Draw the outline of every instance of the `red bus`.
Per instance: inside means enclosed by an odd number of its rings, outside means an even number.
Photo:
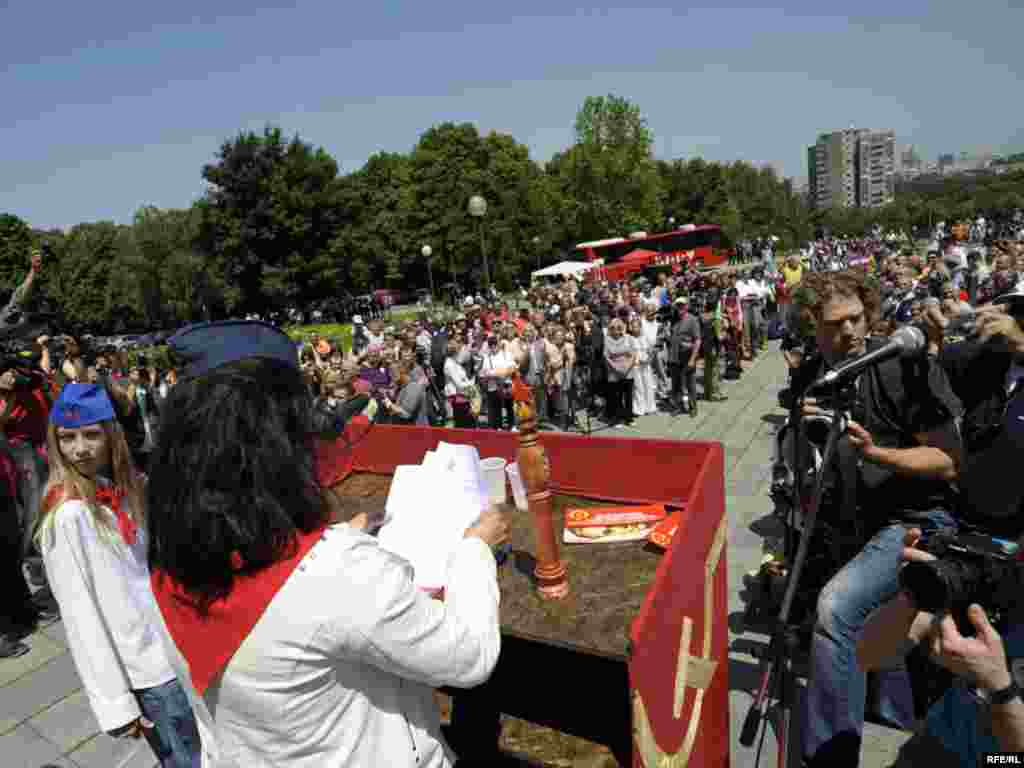
[[[574,260],[585,261],[603,260],[603,264],[587,273],[590,279],[621,280],[650,266],[670,266],[675,271],[679,271],[684,261],[692,267],[707,268],[727,263],[731,252],[725,244],[721,228],[717,225],[687,225],[675,231],[659,234],[636,233],[626,238],[615,238],[578,244],[574,250]]]

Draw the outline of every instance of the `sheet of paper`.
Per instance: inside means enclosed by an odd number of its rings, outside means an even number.
[[[458,446],[440,443],[436,452],[428,452],[421,465],[404,465],[396,468],[386,504],[386,521],[377,536],[381,546],[408,561],[414,567],[416,585],[427,590],[446,587],[448,560],[467,528],[473,524],[486,506],[486,493],[482,485],[478,451],[472,446]]]
[[[396,467],[385,506],[385,523],[392,520],[403,510],[413,509],[418,499],[420,499],[427,482],[427,470],[419,465],[402,465]]]
[[[450,464],[451,470],[458,480],[467,496],[476,496],[482,509],[486,508],[488,501],[488,493],[481,469],[479,453],[475,446],[439,443],[439,453],[441,446],[445,446],[446,453],[450,458]]]

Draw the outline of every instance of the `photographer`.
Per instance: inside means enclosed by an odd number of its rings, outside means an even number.
[[[867,615],[897,593],[905,526],[910,524],[928,531],[956,526],[952,517],[953,487],[959,456],[959,438],[955,420],[960,408],[941,369],[926,354],[911,360],[890,359],[865,370],[854,383],[855,416],[837,450],[837,474],[842,492],[835,494],[837,509],[823,510],[873,537],[827,584],[818,599],[803,729],[803,753],[809,766],[857,766],[865,711],[866,680],[854,657],[855,644]],[[861,271],[806,274],[796,308],[813,318],[819,354],[803,364],[793,383],[796,394],[828,370],[865,352],[868,329],[880,310],[878,290]],[[912,705],[906,673],[897,669],[881,677],[879,715],[905,728],[913,718]],[[809,413],[821,409],[808,397],[804,407]]]
[[[914,646],[924,643],[933,660],[957,676],[960,684],[951,687],[929,711],[923,729],[903,749],[904,756],[914,765],[926,763],[934,767],[979,765],[982,753],[999,751],[1024,751],[1024,708],[1019,689],[1024,683],[1024,617],[1019,613],[1010,616],[1006,626],[995,629],[980,605],[971,604],[967,616],[974,630],[974,637],[965,637],[951,615],[938,616],[918,611],[910,594],[903,591],[872,615],[857,646],[858,664],[866,671],[879,667],[895,655],[904,655]],[[927,562],[935,557],[917,548],[922,532],[912,528],[905,536],[904,560],[908,562]]]

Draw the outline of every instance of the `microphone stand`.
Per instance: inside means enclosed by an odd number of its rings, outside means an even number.
[[[824,480],[837,449],[838,442],[846,430],[850,418],[847,407],[853,394],[851,382],[836,381],[832,386],[830,399],[834,406],[832,421],[820,468],[816,475],[811,498],[795,559],[790,568],[782,604],[774,625],[769,646],[760,663],[760,683],[740,734],[740,744],[745,747],[752,747],[760,731],[761,737],[754,766],[759,765],[765,732],[763,724],[769,698],[777,698],[781,709],[781,717],[777,727],[778,768],[788,768],[789,743],[792,726],[792,711],[796,703],[796,687],[793,683],[793,658],[799,647],[799,627],[790,623],[789,617],[815,528],[824,491]],[[806,454],[803,421],[803,395],[798,405],[798,443],[796,451],[797,503],[803,504],[803,458]]]

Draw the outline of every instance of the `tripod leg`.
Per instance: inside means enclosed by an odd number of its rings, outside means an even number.
[[[798,688],[792,658],[786,658],[780,668],[780,694],[777,712],[777,768],[789,768],[790,765],[799,766],[801,758],[800,737],[796,729],[798,702]]]

